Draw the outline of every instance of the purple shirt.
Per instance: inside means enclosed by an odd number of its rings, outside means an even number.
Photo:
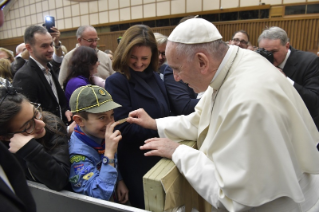
[[[88,79],[82,76],[78,76],[78,77],[71,78],[68,82],[65,88],[65,95],[68,103],[69,105],[69,101],[72,94],[76,89],[82,86],[84,86],[90,84],[91,84]]]

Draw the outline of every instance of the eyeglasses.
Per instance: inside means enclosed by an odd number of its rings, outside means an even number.
[[[237,38],[231,40],[236,43],[240,43],[246,45],[248,44],[248,41],[242,40],[240,40]]]
[[[84,40],[90,43],[97,42],[101,39],[99,38],[93,39],[89,39],[81,38]]]
[[[159,55],[162,55],[162,57],[165,57],[165,52],[162,52],[158,51]]]
[[[34,114],[33,118],[26,122],[25,126],[26,126],[24,130],[16,132],[8,133],[8,135],[13,135],[19,133],[25,133],[30,134],[34,132],[35,126],[35,119],[38,120],[42,120],[43,117],[42,114],[41,104],[31,102],[34,106]]]

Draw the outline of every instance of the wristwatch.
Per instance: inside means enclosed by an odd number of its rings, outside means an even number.
[[[109,159],[108,157],[104,156],[103,157],[102,162],[104,162],[102,163],[106,165],[109,164],[114,164],[115,163],[115,159]]]
[[[56,50],[59,50],[61,47],[62,42],[60,41],[59,40],[59,44],[54,46]]]

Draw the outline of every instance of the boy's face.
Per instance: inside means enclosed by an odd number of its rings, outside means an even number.
[[[113,110],[109,110],[111,111],[106,111],[108,112],[93,114],[95,113],[88,113],[88,118],[87,120],[83,118],[82,117],[82,122],[81,126],[83,131],[87,134],[98,138],[105,138],[106,125],[111,122],[114,121],[114,114]]]

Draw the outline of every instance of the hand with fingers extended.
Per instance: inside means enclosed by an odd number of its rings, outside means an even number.
[[[146,140],[144,145],[139,148],[142,150],[150,150],[143,155],[148,156],[159,156],[164,157],[170,159],[172,159],[172,156],[175,150],[180,144],[171,140],[167,138],[152,138],[147,140]]]
[[[120,123],[118,122],[111,121],[106,127],[105,138],[105,151],[104,155],[109,158],[112,159],[113,159],[115,154],[117,151],[118,144],[119,142],[122,138],[121,132],[118,130],[114,131],[115,126],[116,126]],[[109,165],[113,165],[115,164],[111,164]]]
[[[10,152],[15,153],[19,150],[32,139],[34,138],[34,135],[24,135],[20,133],[16,133],[18,134],[14,134],[14,136],[10,139],[9,148],[10,146],[9,150]]]
[[[140,108],[141,109],[138,109],[129,113],[129,117],[127,118],[127,122],[129,123],[133,123],[141,126],[145,128],[150,129],[157,130],[157,128],[156,121],[149,116],[145,110]]]
[[[118,182],[117,189],[117,194],[119,203],[122,203],[123,204],[127,202],[128,200],[128,192],[129,192],[123,180],[122,180]]]

